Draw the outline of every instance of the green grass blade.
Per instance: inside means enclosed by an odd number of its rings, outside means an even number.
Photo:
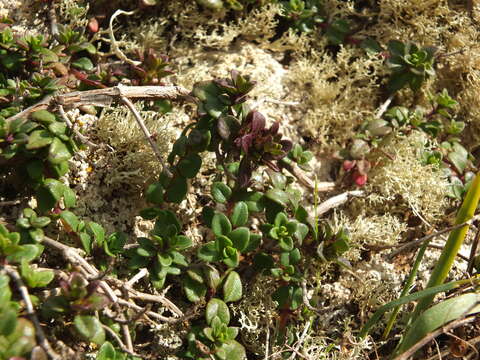
[[[460,280],[432,287],[426,289],[398,299],[384,305],[378,309],[362,328],[359,334],[360,337],[363,338],[367,335],[371,329],[379,320],[383,314],[398,306],[400,306],[412,301],[422,299],[429,296],[433,296],[438,293],[448,291],[473,282],[478,282],[480,277],[475,277],[468,279]]]
[[[468,230],[469,226],[468,224],[451,232],[439,259],[433,271],[426,287],[429,288],[442,284],[446,278],[451,268],[459,249],[463,242]],[[468,191],[456,218],[455,224],[461,224],[471,219],[473,216],[478,205],[480,197],[480,174],[477,174]],[[424,297],[417,305],[412,316],[413,319],[419,316],[432,302],[435,295],[434,293],[430,296]]]
[[[407,295],[415,279],[420,265],[427,247],[431,239],[424,242],[420,248],[417,255],[413,266],[411,270],[407,280],[401,293],[400,298],[401,298]],[[383,334],[382,336],[385,340],[388,336],[399,312],[401,308],[401,304],[395,308],[390,316]]]
[[[416,319],[414,321],[402,340],[402,344],[398,349],[396,355],[403,353],[415,345],[419,341],[432,332],[451,321],[476,313],[480,311],[480,304],[479,306],[480,295],[476,293],[468,293],[442,301],[426,310]]]

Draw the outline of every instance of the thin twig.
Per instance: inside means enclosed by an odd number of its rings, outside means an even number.
[[[137,354],[131,350],[125,345],[117,334],[109,327],[103,324],[102,323],[102,328],[108,332],[115,340],[118,344],[122,351],[123,351],[129,354],[130,355],[142,358],[143,359],[144,357],[140,356],[142,355]]]
[[[347,202],[350,198],[355,197],[361,197],[365,195],[364,191],[358,190],[351,191],[347,191],[343,193],[330,198],[318,205],[316,209],[316,216],[320,216],[325,213],[332,209],[337,207]]]
[[[21,201],[19,200],[14,200],[10,201],[0,201],[0,207],[9,206],[13,206],[21,203]]]
[[[319,309],[312,306],[309,301],[307,295],[307,280],[305,279],[303,279],[301,283],[303,300],[303,303],[307,308],[308,309],[318,314],[322,315],[327,311],[324,309]]]
[[[162,169],[168,177],[172,177],[173,175],[164,161],[161,153],[157,145],[153,139],[149,131],[146,127],[139,113],[131,101],[126,97],[120,94],[120,98],[124,104],[128,107],[133,114],[138,124],[143,132],[154,152],[157,158],[162,165]]]
[[[88,278],[94,277],[98,277],[99,271],[92,265],[87,262],[79,253],[78,249],[73,248],[59,242],[46,236],[45,236],[42,242],[49,246],[61,251],[64,257],[71,263],[79,266],[85,273]],[[181,318],[185,314],[172,302],[164,296],[148,294],[137,291],[133,289],[128,289],[129,295],[133,298],[145,301],[160,303]],[[117,303],[121,300],[114,292],[105,280],[110,281],[116,284],[120,287],[124,287],[124,283],[121,280],[109,277],[105,277],[105,279],[99,282],[101,288],[113,303]],[[172,320],[165,317],[161,317],[161,320],[165,321],[165,319]],[[138,306],[138,311],[142,310],[142,308]]]
[[[376,118],[380,119],[386,111],[388,108],[394,97],[394,93],[387,98],[387,99],[379,108],[376,114],[375,113],[375,118]]]
[[[85,144],[86,144],[91,147],[98,147],[98,145],[90,141],[87,137],[82,134],[76,129],[74,127],[72,123],[65,112],[63,107],[62,105],[58,105],[58,109],[60,114],[62,118],[66,124],[80,141]]]
[[[42,348],[48,355],[52,359],[57,360],[61,360],[61,358],[53,349],[47,339],[34,310],[27,287],[26,287],[21,278],[18,272],[14,267],[10,266],[5,266],[4,268],[8,276],[12,278],[16,285],[21,295],[26,307],[27,314],[28,316],[35,326],[36,334],[39,344]]]
[[[146,310],[145,315],[152,317],[167,323],[176,323],[183,320],[182,318],[174,318],[166,317],[155,312],[151,311],[147,311]],[[142,307],[132,302],[130,302],[121,298],[118,298],[118,302],[119,304],[133,309],[139,312],[144,310]]]
[[[266,334],[265,352],[265,356],[264,360],[268,360],[269,356],[269,349],[270,331],[270,327],[271,326],[267,325]]]
[[[388,259],[392,259],[400,253],[406,250],[422,243],[436,237],[449,232],[456,229],[469,225],[480,217],[478,214],[471,219],[463,223],[452,226],[436,232],[425,236],[419,239],[414,240],[409,242],[405,244],[397,244],[401,247],[388,255]],[[391,247],[393,246],[388,246]]]
[[[133,345],[130,333],[129,324],[121,324],[122,332],[125,340],[126,346],[126,347],[129,351],[133,353]]]
[[[458,327],[474,321],[477,316],[472,316],[466,318],[460,319],[453,321],[446,325],[428,334],[418,342],[409,349],[392,360],[406,360],[422,347],[428,343],[433,339],[442,334]]]
[[[147,275],[148,275],[148,271],[146,268],[142,268],[132,278],[125,283],[125,286],[127,289],[133,287],[131,286],[140,280]]]
[[[309,178],[303,172],[296,163],[283,161],[280,163],[281,167],[285,169],[297,178],[298,181],[304,186],[310,190],[315,190],[315,183]],[[317,182],[316,188],[318,192],[324,192],[333,190],[335,187],[335,182]]]
[[[183,312],[173,303],[169,300],[163,295],[157,295],[139,292],[135,290],[131,289],[128,291],[130,292],[130,296],[131,298],[145,301],[150,302],[154,302],[159,303],[166,307],[172,312],[178,316],[180,317],[184,316]]]
[[[11,122],[20,118],[25,118],[31,113],[38,110],[47,108],[50,105],[72,105],[76,106],[87,105],[92,105],[100,107],[109,107],[120,95],[120,94],[128,98],[157,99],[166,99],[173,100],[189,98],[189,91],[182,87],[170,85],[164,86],[122,86],[121,91],[119,86],[107,88],[83,91],[77,91],[64,94],[58,94],[54,96],[50,95],[46,97],[39,102],[8,118],[5,122]]]
[[[443,245],[433,244],[429,244],[427,247],[435,249],[443,250],[446,247]],[[465,261],[469,261],[469,258],[463,254],[457,253],[456,257],[457,256],[461,259]]]
[[[39,102],[33,105],[14,115],[6,119],[7,124],[8,123],[21,118],[25,117],[25,118],[31,113],[37,110],[43,109],[47,108],[49,104],[53,101],[53,97],[54,96],[50,95],[44,98]]]
[[[474,262],[477,249],[480,238],[480,226],[477,230],[475,237],[472,244],[469,258],[468,262],[467,271],[471,276],[473,274]]]

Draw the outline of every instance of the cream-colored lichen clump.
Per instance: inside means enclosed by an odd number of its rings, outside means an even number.
[[[393,160],[385,158],[376,166],[371,171],[370,183],[368,187],[371,193],[365,204],[365,209],[373,208],[400,214],[412,213],[427,223],[434,223],[442,220],[448,204],[447,198],[448,184],[438,166],[421,164],[420,159],[421,151],[426,151],[428,147],[424,133],[414,132],[410,135],[405,137],[391,138],[385,149],[391,153]]]
[[[112,110],[105,110],[96,123],[94,129],[95,135],[101,143],[109,144],[113,149],[117,157],[121,158],[121,166],[114,169],[109,180],[113,184],[117,182],[142,184],[143,185],[149,182],[161,172],[161,165],[146,140],[132,113],[125,107],[118,107]],[[158,112],[149,110],[144,110],[139,112],[146,126],[149,130],[162,153],[167,153],[175,134],[171,126],[173,121],[177,121],[186,114],[177,111],[167,114],[162,114]],[[144,104],[140,103],[136,107],[142,108]]]

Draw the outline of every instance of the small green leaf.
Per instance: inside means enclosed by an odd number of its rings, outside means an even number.
[[[70,211],[66,210],[65,210],[61,212],[60,217],[64,222],[64,226],[66,224],[71,229],[66,229],[70,231],[76,232],[79,224],[80,222],[78,218],[75,214]]]
[[[168,254],[157,253],[157,258],[159,262],[163,267],[167,267],[171,265],[173,261],[172,257]]]
[[[448,153],[447,157],[450,161],[455,167],[459,174],[463,174],[468,162],[468,152],[463,146],[456,142],[453,145],[452,151]]]
[[[222,261],[228,266],[232,268],[237,267],[239,263],[239,258],[240,256],[238,250],[233,247],[229,246],[228,246],[223,249],[222,254],[223,252],[223,257]]]
[[[95,343],[99,345],[103,344],[105,340],[105,332],[99,319],[94,316],[81,315],[77,315],[74,319],[74,325],[79,334],[87,340]]]
[[[223,286],[223,296],[225,302],[232,302],[237,301],[241,299],[243,293],[242,289],[242,285],[240,277],[238,273],[232,270],[228,275]]]
[[[239,227],[228,234],[227,237],[232,241],[233,245],[239,252],[243,252],[247,247],[249,244],[250,236],[250,232],[248,228],[244,227]]]
[[[147,201],[151,202],[151,203],[159,205],[163,203],[164,189],[162,185],[158,182],[156,182],[149,185],[146,191],[146,197]]]
[[[104,245],[103,244],[105,240],[105,231],[101,225],[97,223],[93,222],[89,222],[87,226],[88,228],[92,233],[97,244],[102,245]]]
[[[197,174],[200,169],[202,162],[202,161],[199,155],[195,153],[193,153],[185,157],[180,160],[177,166],[177,168],[181,175],[182,175],[187,178],[194,178]]]
[[[65,123],[59,122],[56,121],[56,122],[51,123],[48,127],[49,131],[55,135],[60,137],[66,133],[67,127]]]
[[[2,310],[0,313],[2,321],[0,323],[0,336],[8,336],[13,333],[17,325],[17,312],[10,307],[7,308]]]
[[[222,360],[242,360],[246,359],[246,352],[244,346],[234,340],[229,340],[221,345],[217,350],[216,356]]]
[[[56,122],[56,118],[55,115],[46,110],[42,109],[34,112],[31,114],[31,118],[36,121],[37,121],[46,125]]]
[[[308,233],[309,229],[307,225],[303,223],[297,223],[296,229],[294,235],[298,242],[299,242],[301,245],[303,240]]]
[[[93,69],[94,67],[94,66],[90,59],[86,57],[82,57],[71,63],[71,65],[81,70],[89,71]]]
[[[82,245],[83,248],[88,255],[90,255],[91,251],[91,239],[90,235],[84,232],[83,232],[79,234],[80,241]]]
[[[190,277],[185,277],[183,281],[183,285],[186,296],[189,301],[194,302],[198,302],[206,295],[207,291],[207,287],[203,284],[191,279]]]
[[[50,218],[45,216],[41,216],[34,219],[31,219],[30,222],[33,227],[42,228],[50,224],[51,220]]]
[[[221,300],[216,298],[212,298],[208,303],[206,307],[205,315],[206,321],[209,326],[211,325],[214,318],[217,317],[220,319],[223,324],[228,325],[230,322],[230,315],[228,307],[225,302]]]
[[[213,266],[206,264],[203,269],[204,275],[205,280],[209,288],[216,290],[217,288],[220,284],[221,280],[219,271],[214,267]]]
[[[107,341],[100,348],[96,356],[96,360],[117,360],[116,353],[115,349],[111,343]]]
[[[66,160],[68,160],[72,157],[72,153],[67,145],[58,138],[54,138],[49,148],[49,152],[48,159],[50,163],[55,164],[59,164]]]
[[[276,189],[284,190],[287,184],[287,177],[283,174],[281,172],[275,171],[268,169],[267,172],[273,185]]]
[[[15,252],[11,254],[6,257],[7,261],[11,263],[19,263],[23,260],[28,262],[36,258],[41,254],[43,250],[43,246],[38,244],[25,244],[27,245],[22,245],[17,248]]]
[[[37,228],[29,230],[29,234],[33,241],[38,243],[42,241],[44,237],[44,233],[42,229],[40,228]]]
[[[44,168],[43,163],[43,162],[39,160],[33,160],[29,162],[28,162],[26,166],[27,171],[29,176],[33,179],[40,182],[43,177]]]
[[[221,256],[218,251],[216,247],[215,241],[211,241],[200,247],[197,253],[197,257],[201,260],[207,262],[213,262],[221,260]]]
[[[203,274],[202,270],[200,268],[196,267],[195,268],[191,268],[186,271],[186,274],[193,280],[199,283],[204,283]]]
[[[213,182],[211,190],[212,196],[216,202],[223,203],[225,203],[230,197],[232,193],[232,191],[229,186],[221,182]]]
[[[167,189],[166,188],[165,200],[169,202],[178,203],[182,202],[186,196],[188,190],[187,179],[182,176],[175,176],[171,181]]]
[[[245,225],[247,223],[249,214],[248,212],[248,208],[245,202],[239,201],[235,206],[232,213],[231,218],[232,223],[233,227],[237,227]]]
[[[232,228],[232,226],[229,220],[225,214],[221,213],[217,213],[213,216],[212,221],[212,230],[214,234],[218,236],[223,235],[225,235],[231,232]]]
[[[249,192],[244,196],[243,195],[242,199],[247,205],[249,212],[259,212],[263,211],[265,207],[264,202],[264,194],[260,192]]]
[[[243,253],[246,253],[254,251],[260,246],[262,238],[262,235],[258,234],[250,233],[250,237],[248,245],[243,251]]]
[[[18,218],[16,222],[16,226],[17,226],[23,229],[29,229],[31,227],[30,220],[28,218],[22,217],[20,218]]]
[[[64,200],[64,204],[66,208],[70,208],[75,206],[76,204],[76,196],[75,192],[71,189],[69,187],[65,186],[63,194]]]
[[[265,194],[265,196],[269,199],[282,206],[285,207],[288,205],[290,199],[289,195],[285,191],[278,189],[273,188],[275,189],[269,189]]]
[[[28,138],[28,142],[26,146],[27,151],[28,150],[33,150],[41,148],[49,145],[56,139],[49,131],[45,130],[36,130],[32,132]]]
[[[57,180],[53,179],[47,179],[44,181],[44,185],[55,199],[57,201],[61,199],[64,194],[66,186],[61,182]]]

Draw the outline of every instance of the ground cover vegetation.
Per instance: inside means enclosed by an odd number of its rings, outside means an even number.
[[[478,169],[479,90],[478,11],[476,2],[439,1],[243,0],[37,1],[2,3],[0,12],[0,359],[349,359],[474,357],[478,352],[478,239],[476,210],[480,196]]]

